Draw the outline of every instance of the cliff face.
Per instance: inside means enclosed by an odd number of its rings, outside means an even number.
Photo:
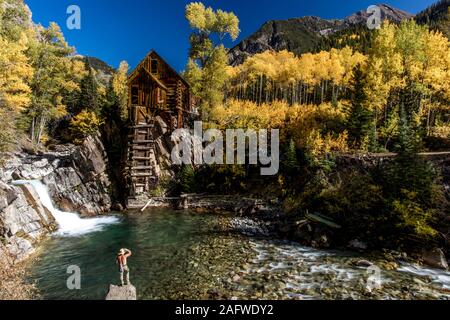
[[[108,164],[103,146],[98,136],[89,138],[80,146],[58,146],[55,151],[36,155],[31,155],[20,153],[1,155],[7,158],[5,164],[0,170],[0,239],[10,253],[19,260],[26,258],[33,250],[34,245],[57,227],[52,214],[42,205],[38,196],[32,188],[26,185],[22,186],[11,186],[13,180],[41,180],[47,187],[56,206],[64,211],[80,213],[83,217],[102,214],[111,210],[112,200],[110,195],[111,185],[107,172]]]

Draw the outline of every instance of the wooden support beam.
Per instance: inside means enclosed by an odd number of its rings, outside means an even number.
[[[144,144],[154,144],[155,142],[155,140],[135,140],[129,143],[133,145]]]
[[[151,166],[136,166],[129,168],[132,170],[139,170],[137,171],[144,170],[151,170],[154,168]]]
[[[134,173],[130,175],[132,176],[130,177],[150,177],[154,175],[151,173]]]
[[[154,124],[143,124],[141,125],[132,126],[129,128],[134,129],[139,129],[154,128]]]
[[[150,147],[134,146],[133,145],[132,149],[136,150],[145,151],[149,151],[153,149]]]

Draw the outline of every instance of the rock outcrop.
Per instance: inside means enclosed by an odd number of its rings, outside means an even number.
[[[0,239],[11,256],[18,260],[22,260],[29,256],[34,250],[34,245],[44,238],[50,232],[56,230],[56,223],[51,213],[42,205],[38,196],[31,186],[12,187],[0,181]]]
[[[10,155],[0,172],[0,181],[10,183],[14,180],[41,180],[48,188],[51,196],[57,207],[65,211],[76,212],[84,216],[98,215],[111,210],[112,201],[110,195],[111,182],[108,177],[107,168],[107,159],[105,151],[99,137],[88,137],[81,146],[66,145],[57,147],[54,151],[35,155],[20,153]]]
[[[409,19],[414,17],[413,15],[407,12],[393,7],[385,4],[376,4],[380,10],[381,18],[383,20],[388,20],[395,23],[399,23],[404,20]],[[366,23],[372,14],[367,12],[367,10],[362,10],[355,13],[345,19],[346,22],[350,24],[355,24]]]
[[[137,300],[137,294],[136,289],[135,287],[131,285],[123,286],[119,286],[111,285],[106,300],[118,300],[122,301],[131,300]]]
[[[33,155],[23,153],[5,154],[0,155],[5,164],[0,168],[0,239],[11,255],[21,261],[32,253],[36,244],[52,231],[56,230],[57,226],[51,213],[41,204],[41,200],[32,187],[25,185],[13,187],[12,182],[16,180],[41,180],[47,187],[56,207],[69,212],[76,212],[84,216],[100,215],[111,210],[112,200],[110,195],[111,185],[107,172],[108,163],[106,157],[105,151],[99,137],[89,137],[81,146],[66,145],[56,147],[54,151]]]

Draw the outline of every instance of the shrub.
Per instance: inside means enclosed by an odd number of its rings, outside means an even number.
[[[245,191],[247,186],[248,178],[245,166],[241,165],[211,165],[202,167],[198,174],[199,184],[201,191],[216,193],[237,193]]]
[[[9,151],[9,150],[15,139],[15,133],[14,128],[11,124],[9,117],[8,117],[6,112],[2,112],[1,108],[0,111],[0,152]]]
[[[417,201],[417,193],[406,190],[401,190],[404,195],[404,199],[400,200],[395,200],[393,203],[393,210],[395,214],[399,217],[401,221],[398,225],[401,228],[410,229],[411,233],[419,237],[424,237],[428,238],[433,237],[437,235],[437,231],[433,229],[430,225],[430,223],[433,217],[433,213],[432,210],[423,209]]]

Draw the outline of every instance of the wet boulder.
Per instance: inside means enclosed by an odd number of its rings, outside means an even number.
[[[374,265],[373,263],[367,260],[355,260],[351,262],[351,265],[358,267],[364,268],[368,268]]]
[[[435,248],[435,249],[428,251],[424,251],[423,256],[422,254],[422,259],[425,264],[431,267],[448,270],[448,264],[445,256],[443,251],[439,248]]]

